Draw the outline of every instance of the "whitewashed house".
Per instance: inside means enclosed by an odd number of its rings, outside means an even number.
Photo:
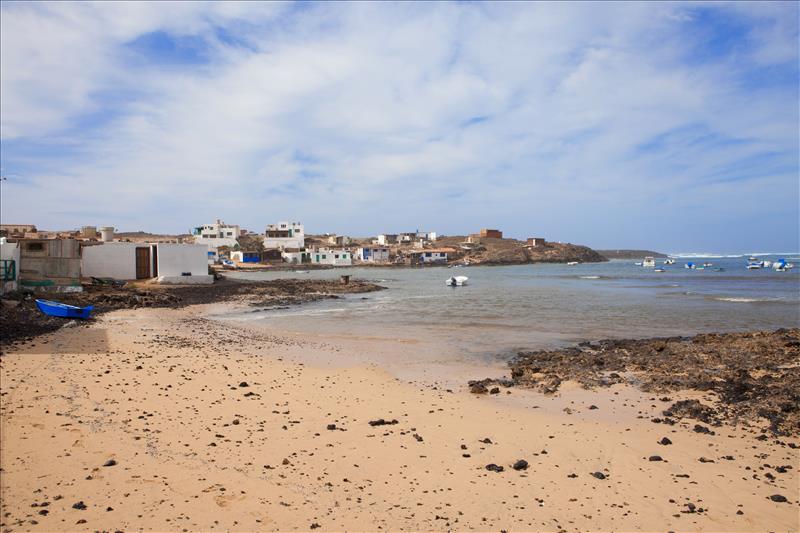
[[[281,251],[281,256],[285,262],[293,264],[311,263],[311,252],[304,250],[295,250],[285,250]]]
[[[304,225],[298,222],[280,222],[276,224],[269,224],[265,230],[264,245],[264,249],[303,249],[305,245]]]
[[[341,235],[334,235],[336,234],[327,236],[327,240],[330,245],[337,246],[346,246],[351,244],[352,240],[349,236]]]
[[[398,234],[382,234],[377,237],[375,243],[377,244],[385,246],[390,244],[394,244],[398,242]]]
[[[361,247],[356,250],[356,259],[362,262],[371,262],[373,263],[388,262],[390,255],[388,248],[383,246],[368,246],[366,247]]]
[[[238,244],[238,239],[241,234],[240,226],[226,224],[218,219],[214,223],[194,228],[192,232],[194,236],[194,240],[195,244],[207,244],[215,249],[223,246],[227,246],[232,248]]]
[[[83,247],[81,253],[81,276],[86,277],[111,278],[122,280],[147,279],[156,278],[158,282],[170,284],[213,284],[213,276],[209,275],[207,257],[208,245],[200,244],[148,243],[111,242],[92,246]]]
[[[311,263],[315,264],[339,266],[348,266],[352,265],[352,254],[350,251],[343,249],[338,249],[318,248],[311,251]]]
[[[441,248],[439,249],[429,249],[415,250],[406,252],[410,260],[411,264],[447,263],[450,253],[454,252],[454,250],[450,248]]]

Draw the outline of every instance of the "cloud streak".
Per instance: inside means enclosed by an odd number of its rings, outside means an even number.
[[[304,219],[310,231],[333,231],[361,235],[421,226],[452,234],[473,231],[480,226],[499,226],[515,236],[537,234],[599,246],[648,246],[676,249],[798,248],[798,39],[796,3],[771,4],[765,9],[751,4],[386,4],[174,3],[113,3],[3,3],[0,111],[2,138],[2,220],[59,227],[109,223],[132,229],[179,231],[219,216],[257,230],[277,219]],[[88,220],[78,214],[83,208],[110,220]]]

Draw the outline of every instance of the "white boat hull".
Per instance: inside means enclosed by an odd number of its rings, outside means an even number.
[[[469,278],[465,276],[454,276],[447,279],[446,282],[446,286],[461,286],[466,285]]]

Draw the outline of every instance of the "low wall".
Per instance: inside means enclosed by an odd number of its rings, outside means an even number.
[[[174,244],[169,244],[159,243],[157,252],[158,258],[158,275],[165,278],[182,277],[184,273],[188,273],[192,276],[208,276],[208,247],[204,245]]]
[[[82,276],[87,277],[110,278],[124,280],[136,279],[136,248],[141,245],[134,243],[106,243],[101,245],[83,247],[82,253]]]

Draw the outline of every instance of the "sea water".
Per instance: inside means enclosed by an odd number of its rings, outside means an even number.
[[[401,268],[358,267],[298,272],[233,272],[231,278],[262,280],[281,278],[336,279],[343,274],[381,284],[388,290],[348,296],[280,309],[251,310],[213,315],[218,319],[246,322],[276,330],[323,336],[424,341],[412,350],[430,353],[461,357],[506,356],[521,350],[551,348],[581,341],[608,338],[636,338],[769,329],[800,326],[800,268],[779,273],[772,269],[746,270],[747,256],[727,257],[693,257],[665,266],[660,258],[656,268],[665,268],[665,273],[635,265],[633,260],[616,260],[603,263],[496,266]],[[469,276],[468,286],[446,287],[445,280],[452,275]],[[714,264],[704,270],[685,269],[686,262]],[[799,255],[780,256],[800,266]],[[779,256],[763,255],[758,260],[776,260]]]

